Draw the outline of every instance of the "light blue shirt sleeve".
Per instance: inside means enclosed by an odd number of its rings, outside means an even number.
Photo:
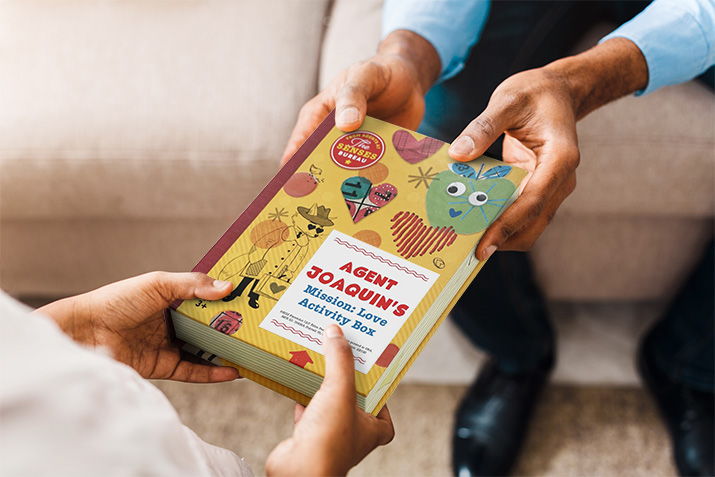
[[[441,61],[441,74],[439,82],[452,77],[462,70],[472,47],[477,43],[487,18],[491,2],[487,0],[386,0],[383,8],[382,35],[383,39],[393,31],[402,29],[411,31],[420,35],[432,44],[437,52]]]
[[[645,58],[648,66],[649,80],[646,89],[635,94],[647,94],[661,87],[684,82],[692,79],[702,73],[715,63],[715,0],[655,0],[641,13],[602,39],[601,42],[617,37],[629,39],[638,46]]]

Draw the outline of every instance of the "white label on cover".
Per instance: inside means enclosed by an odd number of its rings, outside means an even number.
[[[438,274],[339,232],[334,229],[307,264],[284,293],[259,327],[322,354],[322,334],[325,327],[332,323],[339,324],[352,347],[357,371],[367,373],[372,367],[437,279]]]

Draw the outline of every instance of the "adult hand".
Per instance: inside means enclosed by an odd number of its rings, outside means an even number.
[[[476,257],[484,261],[498,248],[502,250],[528,250],[550,221],[561,203],[575,189],[575,170],[579,162],[579,154],[576,130],[576,117],[569,93],[565,85],[542,68],[519,73],[502,82],[494,92],[485,111],[471,122],[452,144],[448,152],[455,160],[468,161],[480,156],[504,132],[503,160],[530,171],[524,182],[518,198],[485,232],[476,250]]]
[[[267,475],[344,475],[376,447],[389,443],[394,438],[394,430],[388,409],[384,407],[376,417],[357,408],[354,375],[355,371],[352,351],[339,326],[329,324],[323,335],[323,350],[326,361],[325,380],[307,407],[297,404],[295,410],[295,427],[292,437],[282,442],[271,452],[266,462]]]
[[[628,40],[615,37],[582,54],[554,62],[544,67],[519,73],[505,80],[494,92],[485,111],[471,122],[452,144],[448,152],[455,160],[468,161],[480,156],[501,134],[505,134],[503,156],[505,162],[514,164],[530,171],[522,186],[519,198],[487,229],[476,250],[476,258],[485,261],[496,249],[509,250],[528,250],[550,222],[559,206],[574,189],[576,182],[575,170],[580,160],[575,122],[591,111],[616,98],[645,87],[648,77],[647,65],[638,47]]]
[[[200,273],[176,273],[154,272],[111,284],[91,292],[51,303],[37,310],[53,318],[67,334],[80,343],[91,346],[109,348],[115,359],[132,367],[146,379],[165,379],[201,383],[229,381],[240,377],[236,368],[203,365],[181,360],[178,348],[169,342],[162,311],[174,300],[200,298],[208,300],[217,300],[227,295],[232,289],[231,282],[219,281]]]
[[[424,95],[438,77],[440,69],[440,59],[432,44],[414,32],[399,30],[390,34],[380,44],[377,55],[368,60],[357,63],[336,76],[323,91],[309,101],[301,108],[297,122],[290,137],[281,161],[281,166],[288,160],[332,110],[336,108],[336,127],[345,132],[357,130],[367,114],[409,129],[417,129],[423,117],[425,106]]]

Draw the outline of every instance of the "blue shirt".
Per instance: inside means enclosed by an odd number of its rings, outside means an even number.
[[[638,15],[600,41],[616,37],[627,38],[639,47],[645,58],[649,69],[649,82],[645,90],[639,93],[647,94],[663,86],[680,83],[696,77],[715,63],[715,0],[656,0]],[[413,31],[428,40],[435,48],[440,58],[442,67],[440,82],[455,75],[463,68],[470,51],[479,39],[488,15],[490,0],[386,0],[383,12],[383,38],[393,31],[400,29]]]

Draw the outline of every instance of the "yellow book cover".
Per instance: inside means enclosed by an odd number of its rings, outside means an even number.
[[[482,266],[474,257],[475,246],[490,223],[514,200],[526,171],[483,156],[467,164],[455,162],[447,154],[447,143],[368,117],[359,131],[344,133],[335,127],[334,112],[330,114],[193,270],[234,283],[232,294],[219,301],[193,300],[174,303],[166,316],[171,336],[208,354],[211,361],[238,367],[242,375],[305,404],[318,388],[326,369],[320,343],[324,327],[333,322],[341,326],[353,349],[359,406],[376,415],[403,375]]]

